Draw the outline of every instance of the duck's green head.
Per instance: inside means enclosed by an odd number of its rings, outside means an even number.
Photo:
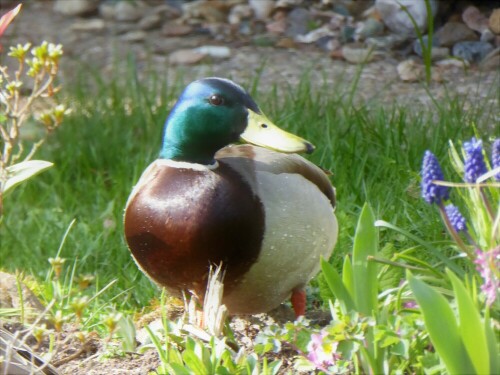
[[[219,149],[238,141],[242,141],[269,148],[282,152],[311,152],[315,149],[312,144],[301,138],[282,130],[272,123],[261,111],[249,94],[242,88],[229,80],[220,78],[206,78],[192,82],[186,87],[172,110],[165,124],[163,145],[160,154],[161,158],[204,164],[213,164],[215,154]]]

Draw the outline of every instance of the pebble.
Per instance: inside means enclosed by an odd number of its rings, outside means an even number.
[[[422,57],[423,55],[423,48],[420,39],[416,39],[413,44],[413,50],[418,56]],[[426,49],[428,45],[428,35],[426,35],[422,37],[422,41],[423,45],[424,45]],[[433,35],[432,44],[433,47],[438,46],[438,42],[436,37],[434,36]]]
[[[356,34],[360,40],[364,40],[367,38],[377,36],[382,34],[384,30],[384,24],[374,18],[368,18],[364,23],[363,21],[356,30]]]
[[[489,21],[487,17],[483,15],[479,9],[474,6],[468,6],[464,11],[462,15],[462,19],[469,28],[480,33],[482,33],[489,29]]]
[[[493,10],[492,14],[490,15],[488,23],[489,23],[489,27],[492,32],[498,35],[500,34],[500,8],[498,8]]]
[[[136,42],[140,42],[144,41],[147,37],[148,34],[145,31],[141,30],[137,30],[135,31],[131,31],[126,33],[121,36],[121,40],[134,43]]]
[[[332,37],[335,35],[326,24],[325,26],[318,28],[307,33],[308,34],[300,35],[296,36],[295,40],[300,43],[304,43],[308,44],[313,43],[317,41],[321,38],[327,37]]]
[[[192,49],[183,49],[172,52],[169,56],[169,60],[170,64],[177,65],[191,65],[196,64],[202,61],[206,56],[206,54],[196,51]]]
[[[233,25],[242,23],[245,20],[247,20],[251,18],[254,12],[254,11],[250,5],[246,4],[239,4],[231,8],[231,10],[228,17],[228,22]]]
[[[96,32],[101,31],[105,29],[105,22],[103,19],[97,18],[94,18],[90,19],[83,19],[75,21],[71,26],[71,30],[79,32]]]
[[[131,22],[139,20],[143,15],[143,11],[145,7],[144,4],[140,4],[136,1],[132,2],[126,1],[118,1],[114,7],[114,19],[118,21]]]
[[[345,60],[350,63],[357,64],[365,63],[373,60],[376,55],[373,48],[366,47],[362,45],[356,44],[347,44],[342,47],[342,54]]]
[[[225,10],[229,2],[226,5],[223,1],[217,0],[213,0],[209,1],[203,0],[199,0],[191,2],[187,2],[182,5],[183,14],[181,19],[187,22],[191,22],[196,19],[200,20],[204,20],[210,23],[222,23],[226,21],[227,16]]]
[[[231,51],[229,47],[223,46],[216,46],[206,45],[208,46],[203,46],[193,49],[193,51],[209,56],[216,59],[226,59],[230,57],[231,57]]]
[[[287,36],[294,37],[308,33],[310,29],[310,25],[313,20],[311,13],[307,9],[301,8],[294,8],[288,15],[286,25],[286,30],[285,32]]]
[[[401,5],[404,5],[415,21],[421,31],[425,31],[427,28],[427,12],[425,2],[422,0],[375,0],[375,7],[382,19],[385,25],[393,32],[414,36],[416,35],[415,29],[411,20],[406,12],[401,9]],[[436,14],[438,5],[436,0],[430,0],[433,17]]]
[[[275,4],[273,0],[249,0],[248,4],[251,9],[255,15],[257,19],[264,20],[268,19],[275,6]]]
[[[500,46],[492,51],[486,56],[484,58],[479,64],[479,68],[484,71],[489,70],[498,70],[500,66]]]
[[[376,37],[367,38],[365,42],[367,46],[376,48],[377,49],[389,50],[400,47],[407,43],[408,39],[407,36],[398,34],[390,34],[386,36]]]
[[[400,62],[397,66],[397,72],[401,80],[407,82],[417,82],[421,81],[425,79],[425,67],[414,60],[410,59]],[[431,70],[431,79],[436,82],[442,82],[443,80],[441,73],[436,69]]]
[[[57,0],[54,4],[54,11],[69,16],[82,16],[90,14],[95,12],[98,8],[98,1],[94,0]]]
[[[444,47],[451,47],[458,42],[463,41],[473,41],[478,39],[477,34],[465,24],[460,22],[454,22],[450,21],[441,27],[434,35],[436,39],[437,45]]]
[[[189,25],[171,24],[165,24],[162,28],[162,35],[167,36],[182,36],[187,35],[193,32],[193,27]]]
[[[464,60],[472,63],[476,63],[482,61],[494,48],[490,43],[478,41],[462,41],[464,42],[459,42],[454,45],[452,50],[453,56],[460,58]]]
[[[138,26],[141,30],[151,30],[159,28],[162,25],[163,21],[162,17],[158,14],[156,13],[152,13],[152,14],[145,16],[139,21]]]

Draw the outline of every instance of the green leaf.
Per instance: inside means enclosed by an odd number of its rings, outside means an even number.
[[[352,269],[354,285],[354,300],[358,311],[366,316],[370,316],[377,306],[377,295],[378,291],[377,282],[376,264],[368,260],[368,256],[375,256],[377,252],[378,242],[378,235],[377,230],[374,225],[375,220],[373,212],[369,205],[365,202],[357,226],[354,240]]]
[[[461,338],[455,316],[447,300],[440,294],[424,282],[414,277],[407,270],[407,277],[411,289],[418,303],[423,315],[425,325],[429,333],[431,341],[450,374],[473,374],[474,370]]]
[[[500,351],[498,339],[494,331],[490,322],[489,309],[487,309],[485,314],[484,321],[484,329],[486,336],[488,346],[488,350],[490,355],[490,363],[489,365],[491,374],[500,374],[500,354],[499,356]]]
[[[53,163],[47,161],[39,160],[29,160],[12,165],[6,168],[8,178],[3,187],[3,193],[5,194],[19,184],[28,179],[40,173],[53,165]]]
[[[459,319],[460,323],[459,328],[462,339],[477,374],[482,374],[491,373],[489,366],[489,356],[488,347],[485,330],[479,313],[470,295],[462,283],[452,271],[446,270],[447,274],[451,281],[458,305]]]
[[[345,315],[350,311],[355,309],[354,301],[348,291],[344,285],[340,276],[336,271],[333,266],[326,261],[322,257],[321,262],[321,268],[328,286],[339,302],[342,310]]]
[[[352,299],[353,295],[354,297],[354,283],[351,260],[349,256],[346,256],[344,260],[342,274],[342,279],[343,283]]]
[[[182,354],[183,359],[186,364],[195,374],[200,375],[205,375],[210,373],[209,369],[206,368],[202,360],[198,357],[194,351],[186,349]]]

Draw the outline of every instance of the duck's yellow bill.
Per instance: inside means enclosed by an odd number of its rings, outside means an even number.
[[[275,125],[263,114],[259,114],[251,110],[248,110],[248,123],[247,127],[240,137],[242,141],[255,145],[281,152],[288,153],[294,153],[301,152],[312,153],[315,147],[309,142],[304,139],[281,129]]]

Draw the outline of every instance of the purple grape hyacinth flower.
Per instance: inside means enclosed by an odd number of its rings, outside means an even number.
[[[488,251],[482,251],[476,248],[476,258],[475,262],[477,266],[477,269],[484,281],[483,285],[481,287],[482,292],[485,293],[487,306],[491,306],[496,299],[500,288],[500,246],[498,246]]]
[[[444,198],[446,201],[449,197],[449,189],[445,186],[440,186],[433,183],[434,180],[444,180],[444,176],[438,161],[434,154],[427,150],[424,155],[421,172],[422,180],[421,186],[422,196],[429,204],[437,203],[439,206]]]
[[[500,168],[500,138],[496,138],[498,139],[495,139],[492,145],[492,167],[493,169]],[[500,182],[500,173],[499,173],[495,175],[495,179]]]
[[[456,206],[452,204],[449,204],[445,206],[445,212],[449,220],[451,225],[456,232],[460,232],[465,231],[467,230],[466,223],[465,219]]]
[[[482,141],[477,139],[473,137],[469,142],[464,142],[463,146],[466,152],[466,157],[464,165],[464,180],[469,183],[475,183],[479,177],[487,172],[487,168],[484,159],[482,149]]]

